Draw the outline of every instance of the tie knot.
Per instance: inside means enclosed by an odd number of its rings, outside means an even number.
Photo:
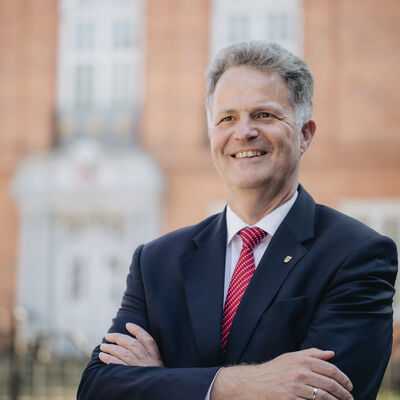
[[[256,227],[248,227],[243,229],[238,233],[241,237],[243,242],[243,246],[252,249],[268,234],[265,231],[260,228]]]

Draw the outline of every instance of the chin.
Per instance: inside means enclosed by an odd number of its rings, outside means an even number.
[[[232,186],[233,186],[241,190],[253,190],[257,189],[264,188],[271,182],[271,179],[267,179],[263,178],[265,179],[246,179],[239,181],[235,182]]]

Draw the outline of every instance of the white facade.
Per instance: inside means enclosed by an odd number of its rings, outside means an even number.
[[[19,168],[14,178],[13,191],[19,209],[20,227],[17,302],[26,312],[27,319],[23,333],[28,340],[45,339],[45,343],[59,353],[86,352],[98,344],[110,325],[120,303],[132,254],[137,245],[158,236],[160,232],[163,180],[159,167],[139,148],[138,129],[142,100],[143,64],[144,0],[60,0],[59,5],[59,26],[56,128],[55,134],[57,147],[48,153],[28,158]]]
[[[28,340],[43,336],[52,349],[65,354],[84,344],[84,352],[98,343],[108,328],[121,300],[133,251],[139,244],[152,239],[160,234],[161,208],[163,185],[159,169],[140,149],[110,154],[104,153],[98,144],[84,141],[65,151],[35,156],[26,160],[16,173],[13,188],[20,215],[20,229],[17,304],[26,310],[28,317],[26,333]],[[77,338],[82,339],[80,343],[75,343]]]

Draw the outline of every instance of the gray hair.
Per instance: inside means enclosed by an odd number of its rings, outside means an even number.
[[[214,92],[218,81],[225,71],[234,66],[247,65],[261,71],[268,72],[275,72],[282,76],[286,83],[289,91],[289,99],[295,111],[296,119],[296,125],[299,130],[312,117],[313,99],[313,76],[307,63],[302,59],[294,55],[279,45],[275,43],[260,41],[248,41],[234,44],[221,50],[217,55],[211,64],[206,74],[207,81],[206,102],[207,117],[209,125],[211,124],[211,108]]]

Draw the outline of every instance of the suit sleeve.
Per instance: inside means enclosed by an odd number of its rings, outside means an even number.
[[[94,350],[90,361],[83,373],[77,395],[77,400],[108,400],[112,399],[125,400],[159,400],[163,399],[186,400],[204,400],[210,385],[219,367],[200,368],[137,367],[111,364],[107,365],[99,360],[98,355],[100,351],[98,346]],[[129,334],[125,328],[126,322],[134,322],[150,332],[146,309],[146,299],[140,269],[140,255],[143,245],[135,251],[127,280],[127,287],[119,310],[109,331]]]
[[[353,384],[353,397],[358,400],[372,400],[376,398],[391,352],[393,315],[392,300],[394,293],[394,286],[397,269],[397,254],[395,245],[391,240],[385,237],[379,236],[365,242],[352,251],[336,274],[314,315],[305,339],[301,348],[317,347],[322,349],[335,351],[335,356],[332,362],[340,368],[351,380]]]

